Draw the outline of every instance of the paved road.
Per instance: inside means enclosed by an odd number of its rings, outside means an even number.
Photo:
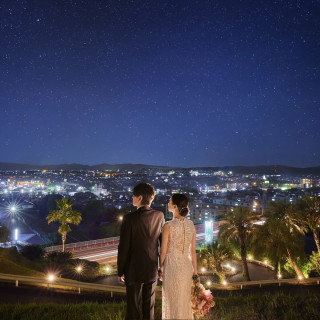
[[[273,272],[269,269],[252,263],[248,263],[248,267],[251,280],[273,280]],[[237,261],[233,261],[229,263],[236,268],[236,274],[227,278],[227,281],[231,283],[234,282],[239,282],[243,281],[241,262]],[[117,280],[117,276],[108,276],[99,279],[94,282],[96,283],[110,285],[120,285]],[[201,283],[205,283],[209,280],[212,282],[218,282],[217,276],[207,275],[201,275]],[[161,281],[157,283],[161,286]]]
[[[115,262],[117,257],[117,253],[118,245],[111,245],[113,246],[103,247],[95,247],[79,251],[74,251],[73,253],[75,258],[84,259],[92,261],[95,261],[101,264],[109,263],[111,262]],[[198,233],[197,236],[197,240],[198,246],[199,244],[204,242],[205,237],[205,233]]]
[[[256,264],[252,263],[248,263],[249,274],[252,281],[259,280],[273,280],[274,278],[274,272],[271,270],[263,266],[260,266]],[[228,281],[231,282],[239,282],[243,281],[242,270],[241,262],[239,261],[234,261],[230,264],[236,268],[237,273],[233,276],[230,277]]]
[[[73,252],[75,258],[84,259],[91,261],[95,261],[101,264],[113,262],[117,260],[118,245],[112,245],[114,246],[102,247],[92,248],[84,250],[78,251]]]

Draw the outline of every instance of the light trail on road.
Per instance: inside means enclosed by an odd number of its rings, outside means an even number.
[[[112,245],[112,246],[87,249],[78,251],[74,251],[73,254],[75,258],[88,260],[97,262],[101,264],[105,263],[113,259],[115,260],[117,258],[118,250],[118,245]],[[197,245],[199,245],[205,241],[205,233],[198,233],[197,236],[197,240],[196,238]]]

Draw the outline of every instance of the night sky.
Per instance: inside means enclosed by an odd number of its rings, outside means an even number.
[[[204,166],[280,164],[303,167],[320,165],[320,1],[213,0],[209,1],[179,0],[167,1],[50,0],[37,1],[1,0],[0,5],[0,162],[12,162],[37,164],[81,163],[85,164],[112,163],[139,163],[188,167]]]

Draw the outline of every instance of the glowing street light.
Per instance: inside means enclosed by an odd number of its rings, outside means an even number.
[[[76,267],[76,271],[79,273],[81,273],[83,269],[81,265],[80,265]]]
[[[17,227],[14,231],[14,239],[17,243],[18,239],[18,231]]]
[[[207,286],[211,286],[211,281],[208,281],[206,282]]]
[[[123,216],[119,216],[119,221],[122,221],[123,220]]]
[[[53,282],[55,279],[55,278],[54,274],[48,274],[48,280],[49,282]]]
[[[225,286],[227,285],[227,282],[225,280],[221,283]]]
[[[105,269],[107,273],[110,272],[110,267],[108,266],[107,265]]]

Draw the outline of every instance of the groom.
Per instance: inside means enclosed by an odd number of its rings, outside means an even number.
[[[141,183],[133,188],[133,206],[137,207],[137,211],[127,214],[123,218],[120,235],[120,240],[118,250],[118,281],[126,285],[127,297],[127,319],[130,320],[140,319],[139,314],[139,305],[142,304],[143,319],[154,319],[155,290],[157,281],[158,260],[159,256],[160,237],[164,221],[163,213],[159,211],[154,210],[150,207],[155,195],[154,187],[150,184],[146,183]]]

